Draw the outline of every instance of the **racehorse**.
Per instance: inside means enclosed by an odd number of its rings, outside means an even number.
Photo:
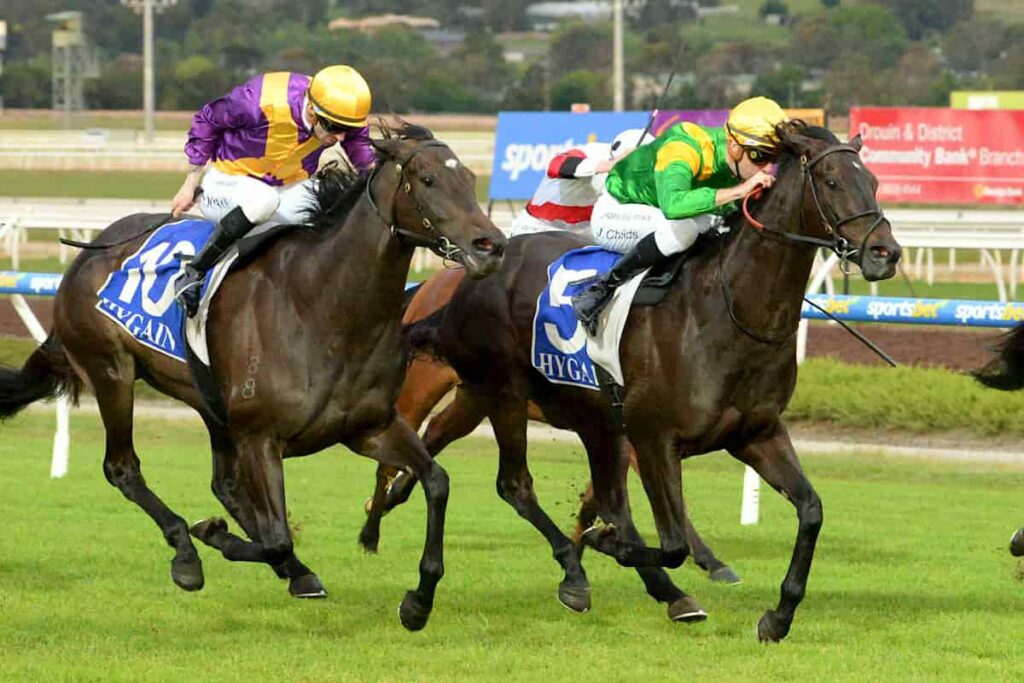
[[[171,565],[172,580],[184,590],[199,590],[204,582],[201,562],[189,532],[230,560],[268,563],[296,597],[321,597],[327,594],[317,576],[296,558],[287,519],[282,458],[307,455],[339,443],[366,457],[415,472],[425,484],[427,527],[418,588],[405,594],[399,611],[402,624],[414,631],[426,625],[443,568],[443,540],[448,478],[394,408],[405,370],[400,325],[406,279],[415,245],[426,245],[461,263],[473,277],[484,277],[500,267],[506,239],[481,211],[475,199],[474,178],[449,149],[425,129],[406,123],[373,142],[379,157],[375,170],[359,177],[349,168],[323,172],[309,226],[291,230],[226,278],[209,311],[210,366],[223,395],[227,419],[222,423],[202,399],[187,366],[139,343],[97,310],[97,291],[128,255],[138,250],[155,216],[135,214],[116,221],[97,238],[94,248],[80,253],[65,275],[55,300],[53,331],[20,370],[0,369],[0,415],[9,416],[32,401],[66,392],[76,395],[84,383],[94,391],[106,432],[105,474],[109,482],[152,517],[175,552]],[[229,532],[223,519],[210,518],[190,527],[146,486],[132,441],[133,385],[138,378],[199,411],[209,432],[213,454],[213,492],[249,537],[247,541]]]
[[[981,369],[973,373],[974,377],[985,386],[1005,391],[1013,391],[1024,389],[1024,323],[1018,325],[1004,335],[996,348],[997,357],[991,361]],[[1016,557],[1024,557],[1024,527],[1021,527],[1012,535],[1009,548],[1012,555]]]
[[[551,424],[577,431],[587,451],[600,516],[607,526],[586,531],[582,541],[627,566],[651,569],[680,566],[688,554],[680,459],[722,449],[753,468],[797,508],[798,533],[777,606],[760,617],[757,630],[761,641],[779,641],[787,635],[803,596],[822,519],[822,502],[803,472],[781,416],[794,390],[797,371],[795,341],[804,291],[817,247],[828,247],[840,255],[844,264],[855,263],[868,281],[890,278],[902,253],[876,201],[877,180],[861,161],[859,136],[844,146],[827,130],[792,121],[778,127],[781,149],[776,184],[750,209],[727,218],[728,236],[708,239],[694,251],[661,305],[631,310],[619,349],[625,385],[622,396],[625,435],[617,428],[608,402],[598,392],[547,382],[531,365],[531,337],[536,302],[547,281],[548,264],[581,241],[555,232],[511,240],[500,274],[486,280],[463,280],[446,307],[409,329],[410,344],[444,358],[458,374],[471,405],[491,420],[499,445],[498,494],[545,535],[566,574],[562,584],[580,593],[588,588],[577,548],[538,505],[526,459],[527,400],[535,402]],[[625,487],[627,439],[636,449],[640,474],[655,520],[661,547],[646,548],[631,519]],[[670,619],[696,621],[706,616],[697,603],[661,574],[643,574],[649,595],[668,604]]]
[[[445,395],[455,390],[453,400],[429,422],[423,438],[429,454],[436,456],[452,442],[468,434],[480,424],[484,415],[472,406],[472,396],[458,389],[458,376],[452,368],[440,360],[415,353],[410,359],[403,386],[396,408],[416,432]],[[374,493],[365,503],[367,518],[359,537],[360,544],[370,553],[378,550],[381,520],[384,514],[407,501],[416,483],[414,475],[383,465],[378,465]],[[419,286],[412,295],[402,319],[403,325],[410,325],[429,316],[447,304],[465,275],[461,267],[442,270]],[[687,520],[687,535],[695,563],[707,572],[713,581],[736,584],[741,581],[734,571],[718,559]],[[583,532],[593,524],[597,515],[592,484],[581,497],[581,504],[573,541],[578,542]],[[529,420],[546,421],[540,409],[531,402],[527,408]],[[630,466],[636,470],[635,456],[630,448]]]

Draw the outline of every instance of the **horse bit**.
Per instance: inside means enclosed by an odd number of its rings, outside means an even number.
[[[405,171],[408,165],[415,156],[428,147],[449,147],[439,140],[428,140],[419,145],[394,166],[399,178],[391,203],[392,213],[392,220],[386,219],[374,200],[371,191],[373,182],[384,166],[378,166],[373,170],[367,182],[365,191],[368,201],[384,224],[388,226],[391,236],[398,240],[412,245],[425,247],[446,261],[452,260],[463,251],[444,235],[438,234],[432,238],[417,232],[398,227],[394,222],[395,206],[400,190],[404,190],[412,198],[424,229],[431,233],[436,232],[432,222],[426,215],[423,208],[412,192],[411,183],[405,179]]]

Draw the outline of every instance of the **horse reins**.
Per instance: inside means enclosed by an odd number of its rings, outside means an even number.
[[[374,200],[371,190],[373,182],[384,166],[375,167],[367,182],[365,192],[368,201],[382,222],[387,226],[392,237],[401,243],[413,246],[425,247],[446,261],[452,260],[463,251],[445,236],[438,234],[432,238],[418,232],[399,227],[394,223],[395,206],[400,190],[404,190],[413,201],[424,229],[431,233],[435,232],[434,225],[412,192],[411,183],[405,179],[405,171],[409,162],[420,152],[429,147],[449,147],[439,140],[429,140],[420,144],[394,166],[399,177],[391,203],[392,220],[387,220]]]
[[[839,256],[843,273],[847,272],[849,259],[864,252],[868,240],[884,219],[884,214],[876,203],[875,207],[840,219],[834,223],[829,220],[820,201],[812,172],[813,168],[824,158],[835,153],[851,153],[859,156],[858,150],[848,145],[832,145],[809,159],[805,154],[800,160],[803,186],[809,185],[814,203],[822,223],[831,239],[824,239],[778,230],[770,229],[751,215],[748,204],[751,198],[757,198],[761,193],[760,186],[745,196],[742,202],[742,211],[747,222],[755,229],[756,233],[778,242],[829,249]],[[747,336],[762,344],[777,345],[787,341],[796,335],[796,330],[784,336],[773,338],[758,334],[741,322],[736,314],[732,295],[724,276],[724,247],[719,252],[719,277],[728,313],[733,324]],[[872,215],[877,216],[857,249],[852,249],[848,240],[838,232],[842,226],[857,219]],[[804,298],[810,304],[827,315],[895,368],[895,361],[866,337],[814,303]],[[803,221],[803,212],[801,212],[801,226]]]

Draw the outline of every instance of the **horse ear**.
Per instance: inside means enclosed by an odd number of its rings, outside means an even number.
[[[859,152],[862,148],[863,145],[862,136],[858,134],[849,141],[849,145]]]

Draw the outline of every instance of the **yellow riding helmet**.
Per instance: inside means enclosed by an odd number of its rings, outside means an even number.
[[[367,125],[367,118],[371,108],[371,93],[368,85],[359,72],[347,65],[336,65],[321,69],[313,78],[309,86],[308,95],[315,114],[328,120],[348,127],[361,127]]]
[[[772,149],[777,146],[778,140],[775,127],[779,124],[789,120],[783,109],[774,101],[765,97],[754,97],[741,102],[730,112],[726,126],[727,133],[739,144],[748,147]]]

